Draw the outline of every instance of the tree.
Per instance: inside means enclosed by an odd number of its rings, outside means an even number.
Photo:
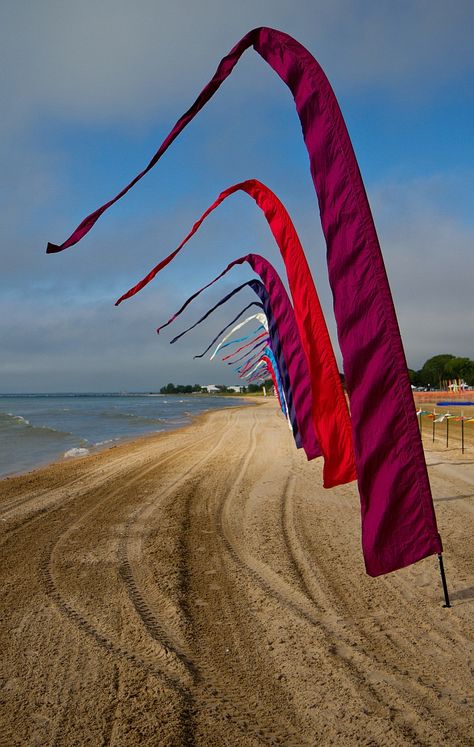
[[[448,378],[452,378],[452,375],[448,375],[446,367],[447,365],[455,356],[451,354],[439,354],[427,360],[419,373],[420,378],[423,386],[429,386],[435,388],[441,388],[441,382]]]
[[[419,376],[419,372],[416,371],[412,369],[408,369],[409,379],[411,384],[415,386],[418,386],[420,377]]]
[[[168,384],[160,389],[160,393],[163,394],[171,394],[176,393],[176,388],[174,384],[172,383],[168,383]]]
[[[455,357],[448,361],[445,368],[448,379],[461,379],[465,381],[468,386],[474,385],[474,361],[473,361],[466,357]]]

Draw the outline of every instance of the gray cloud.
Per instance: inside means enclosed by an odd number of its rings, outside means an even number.
[[[204,348],[221,327],[255,297],[248,290],[175,345],[169,346],[169,340],[201,315],[226,292],[253,276],[248,268],[238,269],[195,301],[177,322],[157,336],[153,329],[179,307],[188,293],[212,279],[233,257],[255,247],[282,271],[282,266],[265,222],[250,200],[242,198],[222,207],[176,260],[175,271],[165,271],[137,297],[114,309],[115,287],[122,291],[139,277],[135,256],[125,267],[120,260],[126,254],[125,247],[110,247],[110,253],[64,255],[66,262],[55,273],[55,286],[32,294],[6,293],[0,306],[0,338],[2,342],[2,362],[0,366],[0,390],[28,390],[155,389],[168,381],[235,383],[235,377],[222,362],[192,361],[192,356]],[[431,354],[446,352],[474,357],[472,327],[473,230],[443,209],[443,184],[435,179],[417,179],[409,183],[388,182],[373,186],[369,191],[409,365],[417,369]],[[296,222],[309,258],[336,351],[338,347],[322,239],[318,238],[316,211],[307,209]],[[111,289],[94,283],[94,274],[115,256],[117,261],[111,274]],[[176,235],[175,215],[161,231]],[[198,214],[192,210],[187,225],[180,219],[180,237]],[[141,233],[144,245],[151,246],[149,227]],[[236,242],[226,248],[225,237],[231,234]],[[59,275],[65,276],[65,289],[61,284]],[[149,262],[140,269],[149,270]]]
[[[230,321],[253,297],[250,291],[240,294],[240,298],[228,304],[220,316],[216,314],[181,341],[170,347],[171,338],[195,320],[233,287],[234,283],[224,283],[194,304],[191,312],[165,332],[156,335],[155,326],[166,319],[178,305],[175,295],[164,292],[158,297],[142,299],[126,310],[112,308],[108,302],[98,300],[92,303],[72,303],[66,308],[54,299],[42,305],[40,315],[36,302],[0,303],[0,338],[2,342],[2,357],[0,361],[0,391],[88,391],[155,390],[169,381],[185,383],[236,382],[237,378],[226,364],[217,365],[206,360],[193,361],[192,356],[202,351],[226,321]]]
[[[251,250],[264,254],[282,271],[282,266],[263,218],[248,198],[235,196],[210,219],[183,254],[141,296],[115,310],[113,300],[174,247],[201,212],[229,184],[254,175],[274,188],[291,213],[306,249],[334,342],[337,347],[323,240],[303,142],[291,97],[281,95],[281,83],[253,52],[247,54],[232,77],[155,170],[104,218],[80,247],[50,258],[44,254],[45,241],[63,239],[85,214],[112,195],[148,160],[161,138],[213,72],[219,58],[250,28],[263,23],[284,29],[306,44],[322,63],[344,104],[367,91],[383,100],[408,97],[414,110],[430,97],[439,100],[447,86],[458,83],[473,66],[471,38],[474,10],[472,3],[418,2],[303,2],[179,3],[113,1],[76,3],[4,1],[1,8],[0,45],[5,60],[0,86],[3,108],[0,126],[0,157],[2,164],[0,310],[0,390],[153,389],[169,380],[235,382],[225,364],[192,363],[192,356],[245,302],[243,297],[202,329],[170,348],[171,333],[156,337],[153,328],[191,292],[237,256]],[[428,357],[441,351],[474,356],[471,302],[473,226],[467,222],[451,195],[472,188],[471,172],[399,181],[382,177],[367,184],[410,365],[417,367]],[[249,270],[240,270],[194,305],[185,319],[193,320],[227,290],[250,277]],[[122,143],[109,174],[110,154],[96,149],[109,137]],[[138,162],[129,163],[123,154],[128,147],[136,149]],[[75,143],[83,156],[75,158]]]
[[[88,124],[114,121],[114,126],[136,126],[161,112],[168,117],[177,105],[187,104],[215,68],[218,60],[247,30],[258,25],[269,25],[289,31],[313,50],[339,89],[382,85],[386,94],[414,89],[424,96],[434,88],[473,68],[471,29],[474,21],[474,6],[467,0],[448,4],[443,0],[419,0],[404,5],[386,0],[376,3],[359,0],[334,0],[330,3],[305,0],[293,5],[284,0],[243,1],[236,3],[209,0],[198,3],[179,1],[170,4],[153,0],[131,3],[126,0],[85,0],[79,4],[68,0],[46,0],[40,3],[12,0],[1,5],[0,44],[8,72],[0,84],[4,120],[16,126],[41,116],[50,121],[58,117]],[[266,78],[254,74],[256,66],[265,67],[251,52],[240,66],[237,85],[260,91],[269,84]]]
[[[472,280],[474,276],[474,256],[472,250],[474,239],[473,226],[465,223],[449,211],[449,199],[453,181],[463,181],[458,178],[416,178],[408,183],[386,183],[379,185],[372,193],[373,210],[378,218],[378,230],[384,250],[385,260],[410,365],[417,368],[432,354],[446,352],[474,358],[474,314],[472,308]]]

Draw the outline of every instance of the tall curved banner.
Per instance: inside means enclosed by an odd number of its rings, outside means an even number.
[[[248,317],[239,323],[222,338],[211,355],[209,360],[213,360],[219,350],[227,345],[231,342],[236,342],[236,339],[230,340],[231,336],[237,331],[254,319],[256,319],[260,324],[262,328],[268,329],[268,321],[264,313],[257,313]]]
[[[230,263],[219,277],[223,276],[235,265],[247,261],[255,272],[259,274],[272,298],[272,307],[278,318],[277,325],[286,324],[283,340],[290,334],[296,346],[298,333],[294,328],[293,319],[297,322],[298,329],[306,344],[306,356],[310,379],[311,395],[306,401],[310,405],[313,423],[324,458],[323,478],[325,487],[333,487],[353,479],[354,464],[351,443],[350,422],[329,336],[317,295],[302,248],[290,218],[283,206],[269,190],[259,183],[252,181],[252,186],[256,184],[255,191],[246,182],[246,188],[267,202],[265,212],[276,236],[287,265],[291,289],[298,300],[293,311],[282,282],[272,265],[260,255],[248,254]],[[178,316],[200,292],[214,283],[214,279],[190,297],[168,322],[158,327],[159,332]],[[303,381],[301,368],[299,373],[294,373],[293,382]],[[227,196],[237,189],[237,185],[224,193]],[[212,207],[217,206],[224,198],[222,194]],[[199,222],[194,225],[193,232],[197,230]],[[302,271],[300,279],[296,267]]]
[[[254,301],[246,306],[217,334],[209,344],[207,348],[201,353],[193,356],[194,359],[198,358],[202,358],[213,346],[221,336],[225,332],[241,317],[243,313],[253,306],[260,307],[263,311],[263,306],[260,302]]]
[[[241,370],[248,362],[250,358],[255,358],[262,353],[263,349],[266,344],[266,340],[259,342],[251,348],[238,358],[233,361],[228,361],[226,365],[234,365],[241,361],[245,361],[238,366],[234,369],[240,374]],[[259,351],[256,353],[253,351]]]
[[[290,415],[295,417],[298,427],[294,434],[298,446],[297,432],[301,438],[301,443],[309,461],[322,455],[321,449],[315,433],[311,417],[311,388],[308,370],[295,323],[291,321],[292,307],[287,295],[280,294],[275,306],[278,315],[274,312],[270,295],[261,281],[252,279],[235,288],[209,310],[196,322],[171,340],[172,344],[205,320],[218,308],[243,289],[249,287],[255,292],[262,302],[263,308],[269,322],[269,334],[279,365],[286,388]],[[160,326],[159,331],[172,322],[203,289],[200,289],[189,298],[167,323]],[[257,348],[261,348],[263,343],[257,342],[255,346],[238,358],[233,361],[234,364],[247,357]],[[211,281],[205,288],[215,282],[233,266],[233,262],[225,271]],[[284,312],[285,304],[288,310]]]
[[[243,191],[253,198],[263,212],[273,234],[285,264],[294,306],[294,313],[310,373],[312,390],[312,417],[324,458],[323,481],[325,487],[332,487],[357,479],[352,442],[351,426],[348,409],[341,383],[331,342],[317,293],[305,255],[295,228],[285,207],[273,192],[259,181],[252,179],[235,185],[222,192],[213,204],[202,215],[175,251],[151,270],[146,276],[118,300],[117,304],[137,293],[167,264],[167,260],[177,254],[197,231],[209,214],[228,197],[238,191]]]
[[[260,378],[265,374],[269,374],[267,363],[263,359],[263,357],[259,357],[258,361],[254,364],[251,370],[248,374],[249,377],[254,376]],[[265,367],[262,373],[260,373],[260,368]],[[263,351],[262,354],[263,356]],[[257,371],[258,368],[258,373]],[[275,386],[275,381],[274,384]]]
[[[248,373],[245,377],[248,383],[257,382],[263,382],[270,377],[272,379],[273,387],[278,399],[281,408],[281,397],[278,391],[277,382],[273,372],[269,368],[268,360],[265,360],[262,352],[262,356],[254,367],[252,371]]]
[[[280,406],[284,415],[287,416],[287,407],[285,397],[277,364],[270,347],[265,348],[261,359],[271,376],[274,386],[278,394],[278,398]]]
[[[254,336],[257,332],[261,332],[261,331],[266,328],[262,325],[258,325],[260,326],[251,332],[251,333],[238,338],[231,339],[221,344],[220,348],[225,348],[238,343],[249,339],[249,338]]]
[[[262,279],[263,285],[250,281],[249,285],[259,296],[270,324],[269,329],[271,336],[277,329],[281,347],[281,353],[284,359],[284,365],[279,363],[281,371],[286,366],[290,379],[288,386],[292,393],[299,433],[301,434],[304,450],[310,460],[324,452],[314,425],[313,417],[314,409],[312,405],[311,373],[304,354],[292,306],[285,288],[273,265],[260,255],[251,253],[233,261],[215,278],[188,298],[171,318],[159,327],[159,332],[176,319],[199,294],[221,278],[235,266],[247,262]],[[273,345],[277,360],[280,353],[277,346]],[[323,382],[324,388],[330,386],[330,382]]]
[[[268,346],[267,344],[264,349],[260,351],[255,355],[253,355],[248,358],[239,366],[235,369],[238,373],[239,377],[246,377],[250,375],[254,371],[257,360],[261,361],[265,350]]]
[[[265,338],[265,340],[269,340],[268,332],[264,331],[250,341],[241,346],[231,353],[222,358],[223,361],[226,361],[244,349],[245,349],[252,345],[262,338]]]
[[[215,74],[185,114],[180,118],[149,163],[118,195],[86,218],[62,245],[48,244],[47,252],[60,251],[78,242],[92,227],[101,215],[153,167],[181,131],[203,107],[229,75],[245,50],[252,46],[290,88],[301,123],[327,247],[327,261],[337,327],[350,403],[362,521],[362,542],[367,572],[375,576],[403,567],[443,550],[438,532],[427,471],[413,403],[406,362],[395,312],[374,223],[350,139],[335,96],[321,67],[305,47],[285,33],[261,26],[247,33],[220,62]]]

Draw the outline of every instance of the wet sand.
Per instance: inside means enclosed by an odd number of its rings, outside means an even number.
[[[6,747],[38,745],[64,746],[207,745],[252,747],[259,745],[468,745],[472,742],[474,578],[473,556],[474,450],[445,449],[441,443],[425,444],[453,607],[444,610],[436,558],[429,558],[409,568],[374,580],[365,574],[360,546],[359,500],[355,484],[324,491],[319,460],[310,464],[294,447],[287,427],[273,400],[258,406],[225,410],[199,417],[191,427],[115,447],[93,456],[62,463],[0,482],[0,651],[0,744]]]

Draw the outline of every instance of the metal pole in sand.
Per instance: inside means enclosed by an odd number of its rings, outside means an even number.
[[[461,416],[461,441],[462,449],[462,453],[463,455],[465,450],[464,437],[464,418],[462,413]]]
[[[446,417],[446,446],[448,449],[449,443],[449,417]]]
[[[445,601],[444,608],[449,608],[451,607],[447,585],[442,554],[438,554],[439,567],[443,589]]]
[[[435,440],[435,425],[436,413],[434,409],[433,411],[432,430],[432,440],[433,444]]]

